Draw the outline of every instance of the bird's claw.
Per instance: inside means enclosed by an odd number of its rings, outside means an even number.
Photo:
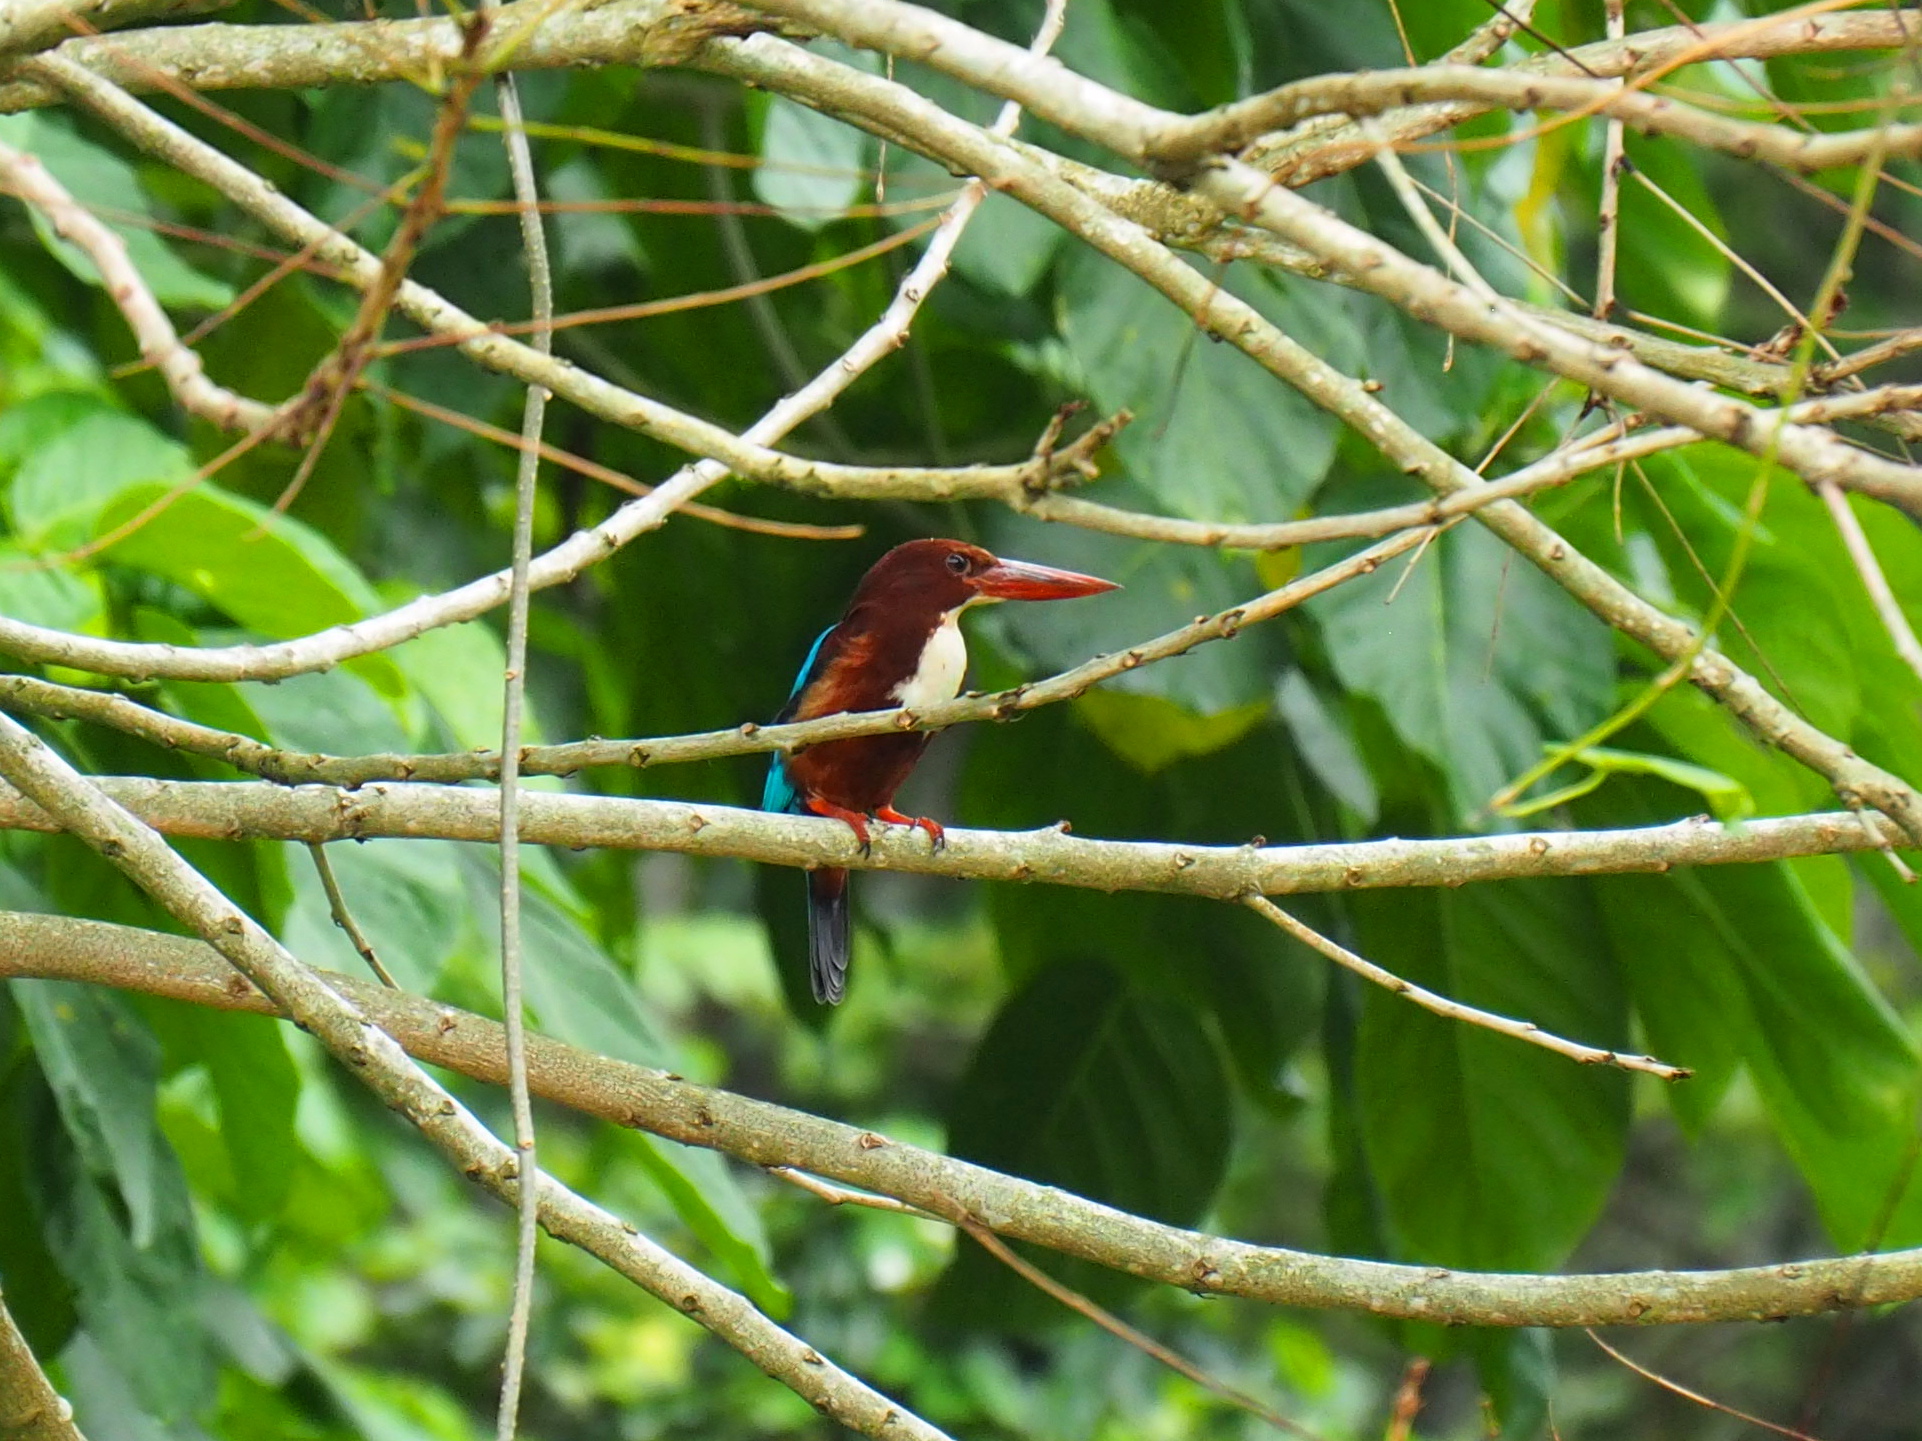
[[[924,829],[930,837],[931,851],[939,851],[945,848],[945,829],[940,823],[928,817],[910,817],[890,807],[881,807],[875,814],[875,818],[892,824]]]

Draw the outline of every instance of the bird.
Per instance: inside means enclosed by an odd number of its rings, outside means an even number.
[[[1094,576],[997,557],[983,548],[957,540],[931,538],[905,542],[884,554],[863,576],[841,618],[815,638],[775,724],[799,722],[834,714],[906,707],[920,710],[958,695],[968,660],[959,618],[970,606],[1007,600],[1051,600],[1093,595],[1120,587]],[[869,820],[925,829],[935,850],[945,843],[944,828],[932,818],[906,816],[891,802],[933,737],[926,731],[902,731],[821,743],[772,758],[761,797],[763,810],[838,819],[851,827],[864,855],[870,845]],[[849,877],[843,868],[821,867],[807,873],[810,980],[816,1002],[836,1005],[844,998],[850,953]]]

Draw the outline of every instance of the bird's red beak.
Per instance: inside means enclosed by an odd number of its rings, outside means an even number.
[[[1094,576],[1012,560],[998,559],[995,564],[977,575],[973,583],[978,593],[989,598],[1032,601],[1062,599],[1091,595],[1118,588],[1118,584]]]

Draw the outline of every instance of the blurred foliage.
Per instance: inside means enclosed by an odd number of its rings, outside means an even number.
[[[529,854],[529,1003],[546,1033],[961,1154],[1171,1221],[1308,1249],[1495,1270],[1723,1265],[1922,1243],[1917,1030],[1922,903],[1875,858],[1300,901],[1305,918],[1412,980],[1595,1044],[1645,1047],[1698,1073],[1666,1089],[1445,1022],[1336,973],[1240,908],[1171,897],[872,878],[862,886],[852,998],[832,1015],[791,1006],[801,898],[792,876],[672,856]],[[512,1226],[298,1034],[263,1021],[47,981],[0,986],[0,1284],[94,1438],[457,1441],[487,1435],[506,1310]],[[1234,844],[1485,831],[1494,790],[1643,688],[1652,663],[1471,526],[1276,623],[1125,677],[1072,705],[940,740],[903,804],[966,824]],[[0,208],[0,610],[44,626],[186,645],[303,635],[501,567],[507,557],[512,455],[488,441],[359,393],[290,516],[270,515],[297,458],[263,446],[105,547],[94,547],[227,444],[173,410],[86,263],[12,203]],[[1275,519],[1415,498],[1380,456],[1108,262],[999,196],[985,206],[906,347],[797,438],[812,454],[923,463],[1024,455],[1062,402],[1135,409],[1095,494],[1111,503],[1215,520]],[[1153,546],[955,505],[836,507],[730,482],[709,497],[750,516],[866,525],[860,542],[801,542],[678,518],[534,604],[534,739],[700,731],[773,714],[808,643],[888,543],[939,532],[1126,582],[1098,605],[1000,608],[973,623],[976,684],[1047,673],[1233,603],[1337,553],[1252,557]],[[942,1227],[821,1202],[714,1156],[545,1110],[542,1164],[749,1294],[837,1360],[957,1434],[1039,1438],[1253,1436],[1262,1425],[1062,1310]],[[557,199],[694,201],[694,213],[571,210],[552,217],[561,311],[705,292],[832,258],[933,214],[953,182],[934,166],[788,103],[683,73],[526,75],[545,185]],[[1409,1353],[1436,1358],[1418,1434],[1724,1437],[1728,1423],[1630,1376],[1578,1337],[1467,1335],[1199,1299],[1036,1258],[1140,1327],[1330,1438],[1380,1434]],[[545,1438],[823,1435],[807,1406],[577,1252],[543,1249],[525,1433]],[[1789,475],[1765,473],[1766,506],[1721,644],[1816,724],[1898,772],[1922,756],[1922,683],[1898,661],[1818,503]],[[1072,0],[1062,59],[1154,102],[1195,109],[1304,75],[1402,61],[1388,0]],[[281,685],[150,684],[141,700],[289,747],[350,753],[483,746],[498,734],[501,645],[496,616]],[[564,356],[736,428],[839,352],[889,299],[906,251],[759,300],[560,331]],[[1239,267],[1218,279],[1472,463],[1517,423],[1498,471],[1556,446],[1584,399],[1338,288]],[[1850,1438],[1910,1436],[1922,1333],[1913,1313],[1630,1336],[1635,1354],[1745,1409]],[[46,109],[0,127],[125,232],[141,270],[178,317],[206,317],[266,271],[254,223],[76,115]],[[1700,446],[1543,496],[1541,514],[1650,600],[1699,618],[1735,546],[1754,462]],[[1601,131],[1592,121],[1410,167],[1481,223],[1462,243],[1501,287],[1539,301],[1592,287]],[[1685,690],[1618,737],[1601,784],[1541,822],[1607,827],[1674,819],[1714,803],[1776,815],[1831,805],[1825,786]],[[382,841],[332,852],[357,920],[408,988],[492,1010],[493,859],[449,843]],[[1840,218],[1762,169],[1631,135],[1633,164],[1800,302],[1813,295]],[[1701,231],[1633,184],[1623,191],[1620,291],[1628,309],[1759,344],[1782,319]],[[222,96],[242,118],[379,187],[417,163],[433,103],[399,86]],[[293,392],[353,312],[339,286],[298,273],[223,320],[201,347],[215,378],[268,400]],[[260,842],[182,849],[314,963],[357,971],[303,848]],[[0,834],[0,904],[170,928],[126,882],[71,840]],[[431,232],[415,272],[480,316],[526,313],[512,217],[458,211]],[[156,104],[377,247],[395,223],[365,192],[163,98]],[[1745,104],[1753,81],[1792,101],[1876,100],[1901,81],[1899,61],[1853,56],[1674,76]],[[518,389],[432,346],[378,359],[380,384],[511,428]],[[582,776],[582,788],[752,803],[759,761]],[[1869,237],[1845,319],[1862,330],[1913,321],[1914,255]],[[229,778],[223,767],[65,723],[42,733],[96,771]],[[558,404],[552,442],[651,481],[678,457]],[[540,546],[611,513],[617,494],[552,468],[536,520]],[[1489,17],[1485,0],[1423,0],[1398,16],[1416,57],[1431,59]],[[1922,535],[1896,512],[1857,508],[1901,596],[1922,597]],[[1419,255],[1420,239],[1371,172],[1314,192]],[[508,194],[497,135],[479,123],[462,145],[450,193],[483,202]],[[1768,12],[1773,0],[1630,3],[1631,27]],[[1601,0],[1543,0],[1540,35],[1574,44],[1602,35]],[[966,0],[968,22],[1024,40],[1035,0]],[[906,64],[896,75],[974,119],[994,105]],[[751,177],[620,137],[760,156]],[[1877,201],[1880,222],[1922,233],[1908,188]],[[463,1099],[504,1126],[501,1096],[458,1084]],[[759,214],[699,213],[713,199],[761,202]],[[1039,125],[1031,138],[1100,159]]]

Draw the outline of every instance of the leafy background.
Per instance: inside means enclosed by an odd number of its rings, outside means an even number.
[[[1579,1067],[1365,990],[1237,908],[1179,899],[863,877],[852,999],[831,1016],[798,1006],[799,880],[727,862],[530,853],[529,1002],[548,1034],[932,1145],[1172,1221],[1309,1249],[1496,1270],[1735,1264],[1920,1243],[1917,899],[1875,859],[1313,900],[1304,916],[1409,979],[1597,1044],[1645,1046],[1698,1072],[1676,1088]],[[0,986],[0,1282],[95,1438],[466,1438],[486,1434],[506,1308],[511,1226],[297,1034],[264,1021],[55,982]],[[1499,784],[1639,690],[1650,663],[1471,527],[1290,617],[1015,723],[942,738],[914,783],[910,806],[972,825],[1236,843],[1476,831]],[[290,516],[262,525],[295,457],[263,447],[124,539],[74,558],[223,447],[172,410],[85,262],[15,205],[0,206],[0,609],[95,635],[204,644],[301,635],[498,568],[507,554],[512,457],[469,434],[360,394]],[[905,350],[800,437],[813,454],[920,462],[1020,455],[1065,400],[1139,412],[1106,461],[1102,500],[1206,519],[1273,519],[1416,497],[1382,459],[1116,268],[1000,197],[987,204]],[[691,732],[773,714],[807,643],[886,544],[934,532],[1113,577],[1128,588],[1096,605],[1001,608],[973,630],[977,683],[1045,673],[1245,597],[1334,552],[1255,557],[1161,548],[956,505],[829,505],[731,483],[716,495],[744,514],[866,526],[859,542],[801,542],[679,519],[535,602],[535,739]],[[815,1344],[943,1426],[977,1437],[1239,1436],[1262,1425],[1079,1321],[942,1228],[821,1203],[708,1154],[543,1111],[543,1163],[783,1315]],[[889,200],[940,199],[944,174],[788,103],[681,75],[610,71],[523,78],[553,196],[759,201],[747,216],[572,212],[552,217],[562,310],[702,292],[833,258],[932,213],[858,214],[883,167]],[[1575,1336],[1454,1333],[1195,1299],[1048,1262],[1099,1301],[1329,1437],[1377,1435],[1409,1355],[1435,1358],[1420,1434],[1724,1437],[1734,1424],[1644,1384]],[[638,1438],[820,1435],[809,1408],[579,1255],[542,1250],[527,1434]],[[1814,498],[1775,475],[1724,644],[1824,729],[1898,771],[1922,754],[1921,683],[1897,660]],[[1399,62],[1389,6],[1292,0],[1074,0],[1059,54],[1075,68],[1159,103],[1191,110],[1302,74]],[[278,686],[160,683],[143,700],[295,749],[352,752],[482,746],[498,735],[501,641],[492,617]],[[736,428],[841,349],[885,303],[905,262],[901,251],[760,300],[561,332],[562,354]],[[1922,1330],[1908,1312],[1617,1337],[1648,1362],[1746,1409],[1847,1438],[1910,1436]],[[1364,296],[1239,268],[1220,280],[1472,461],[1536,398],[1539,377],[1438,341]],[[1552,494],[1543,515],[1650,599],[1699,617],[1735,542],[1754,464],[1701,446]],[[212,313],[266,268],[241,249],[160,235],[149,221],[268,244],[248,220],[69,113],[0,116],[0,141],[34,152],[83,201],[115,208],[142,272],[177,315]],[[446,842],[378,842],[333,850],[355,916],[406,987],[491,1010],[491,858]],[[1601,132],[1589,125],[1412,167],[1539,266],[1588,288]],[[1799,300],[1813,295],[1837,219],[1765,171],[1631,136],[1630,157]],[[1781,321],[1716,248],[1629,185],[1619,286],[1630,307],[1755,344]],[[413,87],[224,96],[240,115],[379,185],[416,164],[433,105]],[[292,392],[353,313],[339,286],[297,274],[212,331],[203,348],[214,377],[268,398]],[[1615,745],[1697,764],[1762,815],[1824,807],[1826,789],[1691,690],[1669,694]],[[181,848],[308,960],[357,970],[301,848],[262,842]],[[0,902],[167,929],[163,916],[74,841],[0,835]],[[512,218],[458,212],[432,231],[415,273],[481,315],[525,312]],[[519,391],[433,348],[380,360],[382,385],[511,427]],[[1692,815],[1709,801],[1657,774],[1622,774],[1546,819],[1602,827]],[[92,771],[212,777],[231,773],[96,728],[57,724],[45,734]],[[1870,239],[1850,289],[1849,325],[1904,323],[1918,277],[1913,251]],[[592,789],[753,802],[756,762],[587,775]],[[648,480],[677,463],[663,446],[556,405],[554,442]],[[1755,71],[1791,99],[1880,97],[1902,67],[1774,62]],[[617,495],[562,470],[544,480],[537,545],[607,514]],[[1425,0],[1400,15],[1418,58],[1435,56],[1488,17],[1482,0]],[[365,194],[220,134],[307,207],[338,219]],[[1377,181],[1359,173],[1313,192],[1412,250],[1419,242]],[[1894,511],[1860,513],[1902,596],[1922,584],[1922,534]],[[497,139],[480,124],[461,146],[451,194],[485,202],[509,193]],[[1556,387],[1509,444],[1505,464],[1553,447],[1583,403]],[[1464,242],[1504,289],[1550,301],[1543,276],[1471,232]],[[1601,35],[1600,4],[1548,2],[1536,24],[1571,44]],[[957,12],[995,34],[1028,35],[1035,5],[983,0]],[[636,147],[633,136],[761,158],[751,175]],[[900,75],[973,117],[987,104],[904,65]],[[1884,191],[1877,217],[1915,234],[1915,195]],[[1690,3],[1691,18],[1729,19],[1775,6]],[[394,221],[377,210],[355,233],[377,247]],[[1632,3],[1630,25],[1668,24],[1666,8]],[[459,1088],[499,1124],[500,1096]],[[1740,96],[1727,73],[1683,77]]]

